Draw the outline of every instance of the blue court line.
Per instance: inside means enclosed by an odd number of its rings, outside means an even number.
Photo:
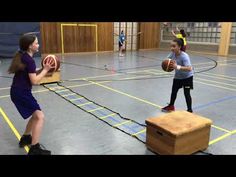
[[[229,96],[227,97],[221,98],[221,99],[210,102],[206,104],[200,105],[193,108],[193,110],[198,110],[212,105],[222,102],[229,100],[235,99],[236,97],[236,96]]]

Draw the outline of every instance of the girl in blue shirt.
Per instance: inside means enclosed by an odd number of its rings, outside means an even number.
[[[192,109],[192,99],[190,94],[190,90],[193,89],[193,69],[191,65],[190,59],[188,54],[183,51],[181,51],[181,49],[184,44],[183,45],[183,40],[176,38],[171,43],[171,49],[172,53],[167,57],[175,61],[172,67],[175,69],[175,75],[173,81],[171,96],[169,105],[161,109],[165,112],[175,111],[175,107],[174,105],[177,95],[179,89],[182,88],[184,89],[184,93],[187,106],[187,111],[189,112],[193,112]]]

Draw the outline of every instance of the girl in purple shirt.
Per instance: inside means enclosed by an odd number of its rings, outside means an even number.
[[[31,145],[29,150],[28,155],[49,155],[52,153],[49,151],[41,148],[39,143],[39,139],[43,125],[44,121],[44,113],[42,112],[40,107],[36,100],[33,96],[31,90],[33,85],[39,84],[41,80],[48,72],[52,67],[52,60],[49,60],[39,74],[36,74],[36,66],[35,62],[33,58],[34,53],[38,52],[39,45],[37,37],[35,35],[27,34],[20,37],[19,44],[20,50],[16,53],[8,70],[9,74],[14,74],[13,82],[12,83],[10,93],[11,99],[18,111],[25,120],[31,117],[28,122],[24,133],[20,140],[19,145],[20,147],[24,147],[26,145]]]

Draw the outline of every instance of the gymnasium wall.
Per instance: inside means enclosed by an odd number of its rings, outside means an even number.
[[[236,22],[232,22],[231,36],[229,50],[229,54],[232,55],[236,55]]]
[[[119,35],[123,29],[123,31],[126,37],[126,40],[124,44],[125,49],[123,50],[129,51],[133,51],[137,50],[138,46],[137,44],[137,40],[140,38],[140,34],[137,33],[140,32],[138,28],[138,22],[114,22],[114,51],[119,51],[118,40],[119,42]]]
[[[221,42],[226,42],[220,40],[221,34],[223,33],[222,30],[222,23],[220,22],[167,22],[167,25],[164,25],[164,23],[161,23],[160,29],[161,31],[161,35],[160,48],[163,49],[169,50],[169,46],[170,42],[173,38],[173,36],[171,33],[171,29],[176,30],[176,25],[177,27],[185,29],[185,32],[187,32],[187,41],[188,43],[187,50],[192,51],[203,52],[208,53],[219,54],[219,47]],[[236,22],[232,22],[232,27],[230,31],[226,31],[230,34],[230,37],[228,55],[236,55]]]
[[[95,31],[95,27],[85,27],[67,26],[63,26],[63,35],[64,51],[65,53],[88,52],[96,52]],[[42,43],[42,53],[62,53],[61,36],[61,23],[43,22],[40,24]],[[137,49],[151,49],[159,47],[160,37],[160,23],[154,22],[139,22],[138,25],[137,32],[140,31],[143,33],[137,37]],[[117,45],[117,39],[114,40],[114,26],[112,22],[96,22],[92,23],[92,22],[87,23],[83,22],[83,24],[98,24],[98,51],[114,51],[114,45]],[[76,22],[75,22],[69,24],[80,24],[82,23]],[[129,45],[127,49],[129,50]]]
[[[38,38],[39,43],[41,46],[40,27],[40,23],[38,22],[0,22],[0,57],[3,58],[12,58],[15,54],[16,51],[19,50],[19,39],[23,34],[31,32],[35,34]],[[40,52],[39,52],[34,56],[40,56]]]
[[[229,46],[229,55],[236,55],[236,46]]]
[[[41,22],[40,25],[41,38],[42,40],[41,51],[43,54],[46,53],[61,53],[61,40],[60,27],[60,23],[48,22]]]
[[[156,22],[140,22],[139,25],[139,31],[143,32],[142,33],[140,36],[138,43],[139,49],[146,49],[159,48],[160,40],[160,23]]]
[[[88,52],[96,52],[96,31],[94,26],[63,26],[63,37],[64,51],[65,53]],[[51,23],[45,22],[41,22],[40,27],[42,36],[42,53],[62,53],[61,28],[61,23],[57,22],[58,23],[50,22]],[[72,23],[62,23],[64,24],[85,24],[89,25],[93,24],[97,25],[97,47],[98,51],[113,51],[113,22],[86,22],[74,22]]]
[[[160,48],[163,48],[168,50],[170,49],[169,45],[171,41],[174,37],[170,31],[174,30],[176,34],[179,33],[176,28],[177,27],[180,29],[184,29],[187,36],[187,50],[190,51],[204,52],[211,53],[216,53],[218,52],[220,37],[221,27],[220,23],[216,22],[168,22],[167,24],[161,23],[161,39]]]

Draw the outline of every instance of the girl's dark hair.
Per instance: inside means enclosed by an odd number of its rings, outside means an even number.
[[[26,52],[31,44],[35,41],[36,37],[35,35],[29,34],[25,34],[27,35],[22,35],[19,40],[19,46],[20,50],[17,52],[16,53],[8,70],[9,74],[18,72],[19,71],[24,69],[25,67],[26,66],[22,63],[21,59],[22,55]]]
[[[176,42],[179,47],[182,48],[184,44],[184,43],[183,39],[179,38],[176,38],[172,41],[175,42]]]
[[[186,38],[186,34],[183,28],[182,30],[181,28],[180,32],[184,38],[185,36]]]
[[[26,51],[27,51],[30,45],[35,41],[36,37],[36,36],[31,34],[27,34],[22,36],[21,37],[19,41],[19,44],[20,50],[25,52]]]

